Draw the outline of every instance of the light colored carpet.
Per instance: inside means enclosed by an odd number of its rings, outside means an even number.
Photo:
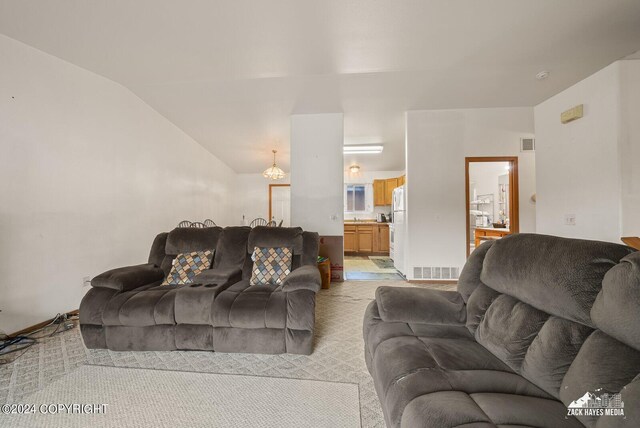
[[[27,403],[36,405],[36,410],[44,403],[108,404],[100,414],[72,414],[65,410],[45,413],[2,415],[2,426],[7,427],[151,427],[184,428],[211,427],[356,427],[360,425],[358,388],[356,384],[237,375],[208,374],[158,370],[122,368],[85,365],[49,385],[28,398]]]
[[[217,373],[255,375],[259,376],[355,383],[359,385],[362,427],[385,427],[382,413],[372,380],[365,366],[363,350],[362,325],[364,311],[368,303],[374,298],[376,288],[383,285],[398,286],[412,286],[406,282],[396,281],[380,281],[333,283],[330,290],[321,290],[317,296],[316,321],[316,336],[313,354],[308,356],[294,355],[227,354],[211,352],[177,351],[171,352],[117,352],[105,350],[86,350],[77,329],[50,338],[30,348],[25,354],[12,364],[0,366],[0,403],[23,403],[28,395],[66,374],[87,363],[110,366]],[[434,286],[428,288],[456,289],[453,285]]]

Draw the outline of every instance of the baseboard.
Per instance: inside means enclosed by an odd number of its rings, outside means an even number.
[[[28,334],[45,326],[51,323],[55,318],[50,319],[42,322],[28,327],[23,329],[8,335],[11,337]],[[66,313],[67,316],[75,316],[79,314],[79,310],[77,309]]]
[[[459,280],[440,280],[434,279],[430,280],[427,279],[423,280],[408,280],[406,281],[410,283],[421,284],[457,284]]]

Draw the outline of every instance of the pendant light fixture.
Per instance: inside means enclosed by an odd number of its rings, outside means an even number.
[[[275,159],[277,151],[272,149],[274,161],[273,159],[273,165],[269,168],[264,171],[263,174],[264,177],[271,180],[278,180],[284,178],[286,174],[285,174],[283,170],[278,167],[277,167],[276,163],[276,159]]]

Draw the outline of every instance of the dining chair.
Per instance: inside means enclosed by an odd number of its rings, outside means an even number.
[[[204,221],[204,225],[207,227],[215,227],[216,225],[216,224],[213,220],[209,219],[207,219]]]
[[[250,227],[262,226],[266,226],[268,223],[266,219],[262,218],[256,218],[250,223]]]
[[[186,228],[191,227],[192,222],[187,220],[184,220],[180,222],[177,227],[182,228]]]

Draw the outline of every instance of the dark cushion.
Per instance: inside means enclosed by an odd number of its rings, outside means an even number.
[[[298,227],[272,227],[260,226],[252,229],[249,235],[247,249],[247,253],[251,254],[256,247],[286,247],[292,249],[294,255],[300,255],[303,251],[303,230]]]
[[[220,268],[204,270],[193,279],[193,283],[206,284],[222,284],[238,282],[241,278],[242,271],[240,267],[222,267]]]
[[[138,265],[118,268],[107,271],[93,278],[91,281],[92,287],[103,288],[108,288],[120,291],[128,291],[154,282],[160,280],[164,277],[164,271],[152,264],[142,264]]]
[[[623,258],[620,263],[607,272],[604,278],[602,289],[595,302],[591,311],[591,317],[598,328],[615,338],[640,351],[640,252],[635,252]]]
[[[251,228],[247,226],[225,227],[218,239],[216,250],[216,254],[213,267],[214,269],[225,268],[242,268],[247,256],[247,247],[248,239]]]
[[[212,250],[216,248],[218,240],[223,230],[221,227],[212,227],[210,228],[177,228],[168,233],[166,242],[165,253],[169,255],[175,255],[183,253],[189,253],[199,251]]]
[[[482,270],[484,259],[488,251],[495,241],[485,241],[471,253],[461,272],[458,280],[457,289],[462,296],[465,302],[466,302],[475,289],[482,284],[480,277]]]
[[[166,231],[157,235],[153,241],[148,260],[149,263],[154,265],[158,267],[162,267],[163,262],[166,255],[165,251],[168,234]]]
[[[302,289],[307,289],[316,292],[320,290],[321,286],[321,277],[318,269],[316,265],[306,265],[300,267],[289,274],[283,281],[282,291],[287,292]]]
[[[601,288],[602,281],[606,272],[632,251],[629,247],[612,243],[563,238],[536,234],[515,234],[496,241],[487,251],[480,278],[483,283],[496,291],[510,295],[540,310],[593,327],[590,315],[590,311],[594,301]]]
[[[435,324],[445,324],[464,325],[466,318],[465,305],[461,295],[454,291],[438,290],[415,288],[381,286],[376,291],[376,298],[381,319],[388,322],[424,323]]]

